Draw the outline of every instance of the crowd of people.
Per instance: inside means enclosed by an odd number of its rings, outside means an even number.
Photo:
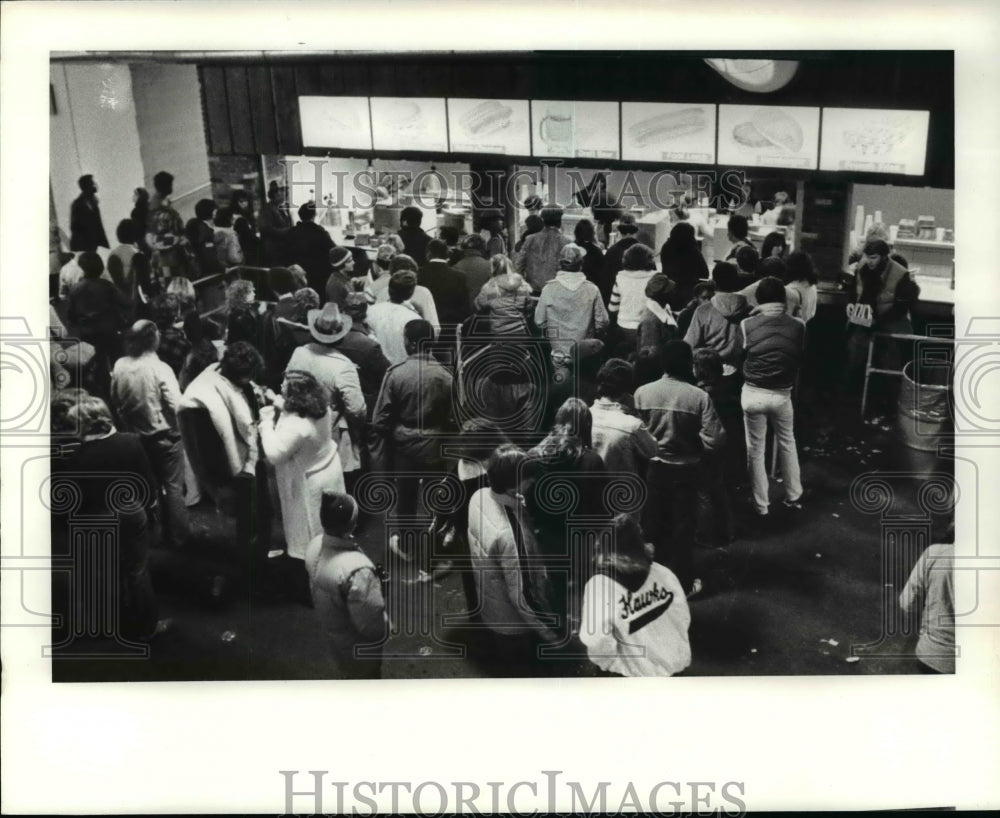
[[[135,210],[116,227],[117,247],[108,247],[92,177],[83,176],[71,216],[68,254],[54,230],[53,321],[68,330],[53,361],[52,430],[63,444],[52,471],[82,483],[83,513],[120,513],[124,633],[147,640],[165,629],[148,576],[151,545],[182,551],[190,541],[189,509],[208,501],[233,518],[231,530],[257,592],[270,595],[275,565],[282,564],[283,591],[313,606],[343,675],[378,676],[380,641],[406,610],[386,611],[386,583],[424,583],[450,569],[461,573],[476,650],[496,675],[536,673],[547,655],[580,647],[603,674],[670,676],[691,664],[689,600],[706,591],[697,570],[697,548],[721,548],[772,525],[772,489],[765,461],[767,431],[773,431],[784,514],[796,514],[805,502],[794,430],[794,397],[816,303],[816,273],[808,253],[789,253],[781,231],[766,237],[760,254],[747,238],[747,218],[730,216],[731,254],[709,272],[691,224],[680,220],[659,252],[641,242],[633,215],[619,212],[606,248],[589,219],[577,222],[572,239],[562,231],[562,210],[550,206],[530,215],[516,243],[509,242],[500,219],[484,219],[484,235],[434,237],[423,229],[420,209],[403,208],[398,233],[383,238],[372,259],[362,248],[338,246],[317,221],[313,202],[300,206],[294,225],[282,188],[273,182],[258,216],[244,190],[222,204],[202,199],[185,225],[171,203],[172,176],[154,176],[155,194],[136,191]],[[872,306],[876,321],[856,324],[858,334],[906,311],[906,275],[882,241],[866,242],[853,301]],[[202,316],[192,280],[223,272],[232,273],[223,311]],[[384,512],[387,579],[354,536]],[[108,488],[124,473],[147,487],[121,508]],[[239,270],[266,267],[267,302]],[[732,491],[749,486],[748,521],[733,512]],[[379,480],[393,484],[386,508],[373,500]],[[282,536],[271,536],[274,516],[280,516]]]

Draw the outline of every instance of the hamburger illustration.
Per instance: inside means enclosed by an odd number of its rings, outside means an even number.
[[[734,140],[743,146],[754,148],[774,146],[793,153],[800,151],[804,140],[803,132],[798,121],[779,108],[759,108],[754,113],[750,120],[736,126],[733,131]]]

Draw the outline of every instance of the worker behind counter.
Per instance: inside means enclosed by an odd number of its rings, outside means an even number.
[[[890,246],[883,239],[873,239],[866,242],[852,280],[848,282],[847,369],[845,374],[848,386],[854,386],[865,367],[870,339],[874,333],[913,334],[910,310],[919,297],[920,289],[905,266],[890,258]],[[908,344],[887,340],[876,344],[873,364],[876,368],[900,370],[904,362],[904,352],[909,348]]]

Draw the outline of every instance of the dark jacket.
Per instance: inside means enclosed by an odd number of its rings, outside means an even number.
[[[600,291],[605,304],[609,301],[615,278],[614,274],[609,276],[605,275],[604,261],[605,257],[604,249],[596,243],[589,242],[581,245],[586,254],[583,260],[581,270],[587,279],[596,285]]]
[[[672,251],[667,241],[660,250],[661,269],[677,286],[670,296],[670,302],[671,307],[678,310],[684,307],[693,295],[694,288],[700,280],[709,278],[709,271],[703,255],[696,248],[677,252]]]
[[[359,380],[369,413],[373,411],[385,374],[391,364],[385,356],[379,342],[358,328],[353,328],[335,346],[336,350],[342,353],[358,367]]]
[[[297,264],[305,270],[309,286],[318,293],[322,292],[330,272],[329,252],[334,246],[334,242],[325,229],[314,222],[301,221],[291,229],[289,236],[289,248],[291,263]]]
[[[473,251],[468,251],[461,259],[452,265],[453,269],[461,273],[465,278],[470,300],[470,312],[474,311],[473,303],[484,285],[492,278],[492,266],[489,260]]]
[[[404,245],[404,253],[414,259],[418,265],[423,265],[426,261],[426,248],[431,239],[420,227],[401,227],[397,232]]]
[[[472,312],[472,303],[474,296],[470,298],[469,287],[466,276],[448,265],[442,260],[435,260],[427,263],[421,267],[418,273],[418,283],[428,289],[433,297],[441,326],[458,324],[465,320]]]
[[[452,374],[429,353],[412,354],[404,361],[387,369],[372,417],[373,430],[388,444],[388,450],[392,459],[388,465],[398,466],[406,461],[399,461],[399,457],[431,463],[440,459],[440,442],[434,436],[455,431],[453,381]]]
[[[70,323],[78,327],[82,340],[86,341],[93,337],[113,334],[124,327],[125,317],[130,305],[126,297],[109,281],[102,279],[82,279],[71,291],[69,296],[67,317]]]
[[[99,246],[109,248],[109,243],[105,233],[99,208],[96,198],[82,194],[71,204],[70,219],[70,250],[75,252],[82,251],[94,251]]]
[[[793,387],[801,364],[805,341],[805,324],[800,320],[786,314],[784,303],[760,305],[759,312],[743,320],[740,325],[745,355],[743,370],[745,383],[764,389],[787,389]]]
[[[291,218],[286,207],[269,203],[261,210],[260,223],[260,232],[263,242],[263,258],[265,266],[286,266],[290,263],[290,248],[289,237],[292,226]]]
[[[185,234],[190,244],[197,263],[200,275],[205,276],[220,272],[223,268],[219,261],[215,246],[215,230],[200,219],[191,218],[185,226]]]
[[[614,244],[610,246],[604,256],[603,265],[603,274],[605,278],[612,286],[619,271],[623,269],[623,258],[626,250],[630,247],[639,243],[638,238],[632,235],[623,237]]]

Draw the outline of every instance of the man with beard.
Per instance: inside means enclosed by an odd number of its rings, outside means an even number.
[[[872,239],[864,245],[861,259],[857,265],[853,284],[848,288],[851,302],[848,306],[847,359],[846,381],[849,387],[856,385],[865,367],[870,339],[874,333],[913,334],[909,310],[919,297],[920,288],[912,279],[906,268],[890,258],[889,244],[882,239]],[[878,369],[901,370],[909,344],[885,339],[875,345],[873,364]],[[882,410],[891,405],[894,391],[890,387],[873,399],[880,402]]]

